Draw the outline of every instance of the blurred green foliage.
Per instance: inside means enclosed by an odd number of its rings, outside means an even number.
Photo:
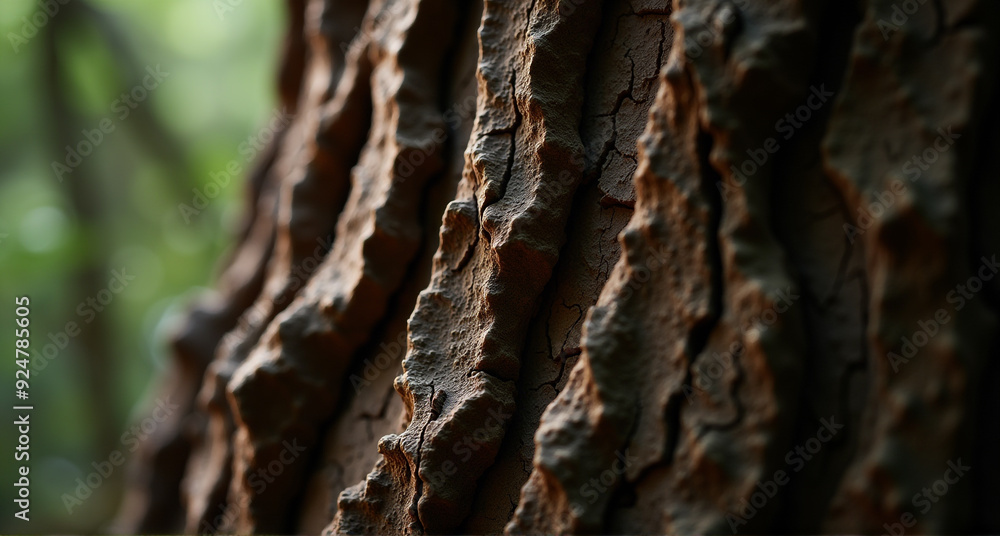
[[[46,0],[2,0],[0,15],[0,215],[0,319],[7,358],[0,361],[0,437],[0,500],[4,505],[0,532],[91,532],[105,529],[121,498],[125,470],[121,467],[70,515],[61,499],[115,449],[131,454],[119,437],[150,412],[157,376],[167,366],[166,334],[195,293],[210,285],[240,216],[243,176],[252,163],[237,147],[267,124],[276,107],[275,78],[285,15],[282,3],[269,0],[246,0],[220,16],[210,0],[75,0],[74,21],[61,20],[56,35],[63,95],[73,118],[56,116],[46,70],[51,63],[43,32],[53,30],[47,23],[23,43],[26,27],[43,18]],[[30,379],[31,422],[31,523],[13,519],[16,474],[14,413],[14,297],[31,297],[31,349],[34,357],[73,320],[83,333],[73,338]],[[58,134],[60,127],[78,142],[107,118],[115,125],[78,168],[58,179],[52,161],[65,163],[66,150]],[[186,222],[179,209],[233,160],[245,171],[210,200],[207,208]],[[116,100],[139,84],[147,66],[171,73],[125,119],[114,109]],[[124,269],[136,278],[99,313],[101,323],[86,324],[91,307],[79,305],[105,288],[112,269]],[[91,336],[109,355],[89,356],[80,343]],[[68,16],[69,3],[49,20]],[[85,288],[85,281],[102,281],[98,288]],[[102,333],[86,332],[103,323]],[[80,205],[90,203],[91,215]]]

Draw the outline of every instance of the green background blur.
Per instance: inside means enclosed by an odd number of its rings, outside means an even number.
[[[121,497],[125,468],[119,468],[69,515],[61,499],[115,450],[130,454],[120,438],[131,426],[149,415],[157,376],[167,363],[166,333],[196,293],[211,285],[219,260],[230,244],[241,213],[244,174],[252,163],[240,144],[262,132],[276,110],[275,80],[285,15],[283,3],[269,0],[230,0],[234,8],[221,14],[212,0],[71,0],[50,17],[42,0],[0,0],[0,283],[0,341],[8,350],[0,365],[0,500],[3,504],[0,532],[91,532],[106,529]],[[11,406],[15,404],[14,297],[30,296],[31,350],[34,361],[30,384],[31,424],[31,522],[14,519],[16,430]],[[115,126],[61,183],[51,163],[66,161],[66,142],[79,143],[106,118]],[[192,202],[194,188],[204,192],[213,172],[223,171],[234,160],[244,170],[187,223],[178,207]],[[123,118],[120,95],[140,85],[147,69],[157,67],[169,75]],[[107,289],[114,269],[135,277],[119,293],[99,312],[85,301]],[[80,325],[80,335],[63,339],[67,323]],[[31,21],[48,21],[30,36]],[[49,358],[40,355],[50,342]]]

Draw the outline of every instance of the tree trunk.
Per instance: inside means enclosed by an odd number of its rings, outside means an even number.
[[[553,0],[468,2],[449,0],[294,0],[281,78],[282,104],[296,116],[250,177],[247,225],[213,295],[194,308],[174,340],[175,370],[163,388],[185,407],[141,454],[117,526],[130,531],[411,534],[468,533],[997,532],[998,432],[997,310],[998,195],[997,60],[1000,6],[989,0],[940,1],[720,0]]]

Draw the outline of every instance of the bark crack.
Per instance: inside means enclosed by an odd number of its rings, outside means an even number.
[[[431,423],[433,419],[429,417],[422,427],[416,450],[414,476],[415,490],[414,495],[409,512],[412,521],[409,528],[412,533],[421,534],[424,532],[424,526],[419,514],[419,501],[422,496],[423,490],[423,478],[421,474],[421,461],[424,441],[427,428]],[[430,400],[434,400],[435,394],[435,387],[433,383],[430,386],[431,391]]]

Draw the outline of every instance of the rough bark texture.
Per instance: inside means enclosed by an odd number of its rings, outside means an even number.
[[[176,372],[163,385],[186,409],[144,449],[118,522],[123,530],[313,534],[859,532],[997,532],[998,471],[998,283],[992,258],[1000,250],[997,79],[1000,5],[990,1],[677,0],[673,3],[644,0],[293,0],[280,94],[295,118],[251,176],[246,227],[219,281],[219,291],[194,308],[175,338]]]

